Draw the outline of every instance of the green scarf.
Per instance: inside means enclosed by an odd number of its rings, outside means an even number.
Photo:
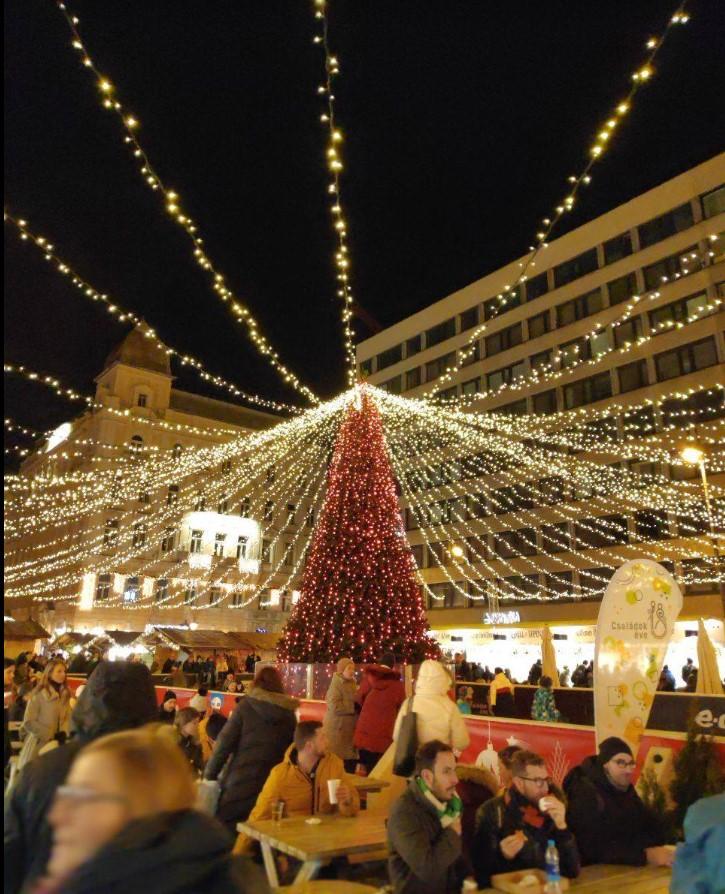
[[[434,807],[443,828],[447,828],[461,816],[463,811],[463,803],[456,792],[449,802],[442,802],[435,796],[422,778],[418,776],[415,780],[419,789],[423,795]]]

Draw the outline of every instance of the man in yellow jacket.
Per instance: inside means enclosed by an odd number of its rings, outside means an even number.
[[[334,805],[330,802],[328,782],[332,780],[341,780],[337,792],[337,804],[340,816],[355,816],[359,810],[359,795],[349,774],[345,773],[343,760],[328,750],[328,739],[319,721],[302,721],[297,724],[293,742],[281,763],[273,768],[247,820],[252,821],[272,818],[275,805],[281,800],[285,802],[285,816],[307,816],[334,812]],[[252,840],[240,833],[234,849],[234,853],[247,853]]]

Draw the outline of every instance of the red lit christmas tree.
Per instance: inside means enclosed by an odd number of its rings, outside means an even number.
[[[364,386],[360,386],[340,429],[329,473],[328,487],[304,573],[300,599],[284,631],[277,653],[282,661],[326,663],[347,655],[357,661],[373,661],[389,650],[410,664],[439,654],[439,645],[426,634],[429,629],[416,576],[416,565],[405,536],[380,415]]]

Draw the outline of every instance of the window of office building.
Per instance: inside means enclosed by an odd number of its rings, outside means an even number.
[[[669,538],[669,524],[666,512],[659,510],[643,510],[635,513],[634,521],[635,535],[638,540],[660,540]]]
[[[416,566],[419,569],[424,567],[424,548],[422,544],[412,545],[411,549]]]
[[[112,576],[109,572],[103,574],[99,574],[97,578],[95,597],[96,602],[107,600],[110,596],[112,584]]]
[[[406,340],[405,344],[406,346],[406,357],[411,357],[418,353],[422,350],[422,337],[420,333]]]
[[[548,287],[547,272],[544,272],[532,278],[527,281],[525,286],[526,294],[526,300],[531,301],[540,296],[548,292]]]
[[[573,574],[570,570],[565,572],[557,572],[544,575],[544,584],[547,595],[551,598],[558,599],[569,599],[574,596]]]
[[[175,531],[173,527],[166,527],[160,544],[161,552],[169,552],[174,549],[175,535]]]
[[[556,311],[558,326],[564,326],[587,317],[600,311],[603,307],[603,301],[601,289],[597,288],[576,298],[557,306]]]
[[[621,348],[628,344],[633,344],[642,336],[643,332],[642,318],[638,316],[626,321],[612,329],[614,339],[614,343],[617,348]]]
[[[359,368],[361,376],[366,377],[372,374],[373,370],[373,358],[369,358],[359,363]]]
[[[139,521],[134,524],[132,535],[132,547],[141,547],[145,545],[147,531],[145,522]]]
[[[462,358],[460,366],[465,367],[477,362],[481,359],[481,344],[480,340],[476,340],[473,345],[468,345],[461,349],[461,354],[465,353],[465,357]]]
[[[628,231],[622,234],[609,240],[604,243],[604,256],[606,264],[610,264],[622,258],[629,256],[633,250],[631,235]]]
[[[167,505],[174,505],[178,501],[179,491],[179,485],[169,485],[167,491]]]
[[[214,550],[214,555],[218,557],[223,557],[226,539],[226,533],[218,533],[215,535]]]
[[[543,505],[555,505],[563,501],[565,497],[565,488],[564,479],[559,476],[550,476],[537,481],[538,497],[539,502]]]
[[[632,411],[623,416],[623,430],[625,437],[631,437],[638,438],[647,436],[656,432],[655,416],[653,407],[644,407]]]
[[[203,530],[192,530],[191,535],[189,551],[194,554],[201,553],[203,540]]]
[[[380,388],[392,394],[402,394],[402,376],[398,375],[385,382],[380,384]]]
[[[609,372],[604,372],[592,377],[575,382],[564,387],[564,405],[566,409],[571,409],[601,400],[612,396],[611,378]]]
[[[236,559],[243,559],[247,558],[248,541],[249,537],[241,535],[237,537],[236,554]]]
[[[479,376],[474,379],[467,381],[462,384],[462,395],[469,395],[478,393],[480,390],[480,384],[481,380]]]
[[[400,344],[381,352],[381,353],[377,355],[377,370],[379,371],[388,367],[398,362],[402,359],[402,345]]]
[[[548,310],[528,319],[528,338],[532,339],[549,332],[551,327],[551,316]]]
[[[696,318],[701,318],[717,311],[717,307],[713,306],[707,311],[708,297],[705,291],[668,304],[649,313],[649,320],[653,335],[668,331],[677,323],[690,321]]]
[[[630,272],[608,283],[607,288],[609,299],[609,305],[614,306],[629,301],[637,292],[636,273]]]
[[[525,397],[518,400],[495,408],[491,412],[499,413],[505,415],[522,416],[527,414],[527,401]]]
[[[625,393],[649,385],[649,379],[646,360],[639,360],[622,366],[617,369],[620,393]]]
[[[541,530],[543,552],[558,553],[570,550],[570,535],[567,521],[551,525],[542,525]]]
[[[260,557],[263,564],[267,564],[271,563],[272,559],[272,546],[271,541],[267,539],[262,540]]]
[[[467,507],[467,511],[470,518],[475,519],[487,518],[490,514],[488,507],[488,502],[485,494],[478,493],[468,494],[466,499]]]
[[[217,514],[228,514],[229,510],[229,497],[222,497],[219,501],[217,505]]]
[[[483,305],[484,313],[484,319],[487,321],[521,305],[521,288],[514,292],[506,294],[505,299],[496,297],[486,300]]]
[[[456,334],[456,325],[455,316],[425,331],[425,344],[427,348],[434,346],[452,337]]]
[[[413,369],[407,370],[405,374],[405,389],[409,390],[419,386],[422,380],[421,373],[421,367],[416,367]]]
[[[531,370],[537,370],[551,365],[551,349],[546,350],[531,356],[530,359]]]
[[[557,400],[556,389],[552,389],[534,395],[532,400],[533,412],[536,414],[549,414],[557,411]]]
[[[694,225],[691,203],[686,203],[638,227],[640,246],[643,249]]]
[[[612,575],[611,568],[601,567],[599,568],[580,569],[578,573],[582,599],[594,599],[601,598],[605,590]]]
[[[509,384],[519,378],[523,377],[526,372],[526,365],[524,361],[520,361],[519,363],[511,365],[487,374],[486,378],[488,390],[495,390],[500,388],[505,384]]]
[[[703,217],[707,219],[711,218],[721,213],[725,212],[725,184],[701,197],[703,213]]]
[[[456,357],[455,352],[450,352],[426,363],[426,381],[430,382],[436,379],[440,376],[445,373],[446,369],[454,367],[456,363]]]
[[[596,248],[592,248],[573,258],[559,265],[554,268],[554,277],[555,287],[560,287],[598,269],[597,252]]]
[[[438,396],[444,401],[451,398],[456,397],[458,392],[456,384],[446,389],[439,391]]]
[[[192,605],[195,603],[197,596],[197,589],[195,584],[188,583],[184,589],[183,597],[183,601],[185,605]]]
[[[627,520],[624,516],[614,515],[613,516],[599,517],[585,519],[575,524],[575,535],[576,549],[580,550],[592,548],[600,548],[620,544],[626,544],[628,540]]]
[[[655,362],[658,381],[663,381],[714,365],[718,363],[716,346],[714,338],[710,337],[655,355]]]
[[[522,323],[517,323],[487,337],[485,341],[486,347],[486,356],[489,357],[522,343],[523,338],[522,331]]]
[[[459,315],[460,331],[462,332],[475,327],[478,323],[478,304]]]
[[[675,254],[671,255],[643,268],[645,287],[649,290],[655,289],[671,279],[684,276],[702,269],[703,263],[696,245]]]

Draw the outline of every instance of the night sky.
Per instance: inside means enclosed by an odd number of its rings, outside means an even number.
[[[345,134],[343,188],[356,299],[382,326],[389,325],[524,253],[541,218],[563,197],[567,176],[580,170],[593,136],[613,105],[628,92],[631,73],[643,62],[645,38],[660,32],[677,4],[654,0],[550,0],[546,3],[443,0],[330,0],[330,39],[342,69],[336,85],[338,123]],[[210,2],[206,0],[68,0],[93,59],[114,84],[119,98],[143,123],[138,135],[165,182],[177,191],[205,237],[207,250],[288,365],[319,394],[330,397],[344,386],[340,309],[336,292],[320,98],[315,91],[323,75],[310,0]],[[267,397],[296,400],[248,343],[191,258],[187,235],[167,217],[160,200],[141,181],[114,116],[101,108],[93,79],[71,47],[67,25],[51,0],[10,0],[6,5],[6,206],[54,243],[58,252],[96,287],[147,319],[172,346],[198,355],[209,369]],[[691,22],[673,32],[657,60],[657,75],[643,91],[585,193],[570,226],[587,220],[723,150],[723,9],[719,2],[692,2]],[[59,377],[88,394],[105,357],[126,332],[97,305],[87,301],[6,226],[5,357]],[[43,431],[80,410],[39,387],[6,382],[6,415]],[[177,385],[225,398],[185,371]],[[370,333],[357,322],[359,338]]]

